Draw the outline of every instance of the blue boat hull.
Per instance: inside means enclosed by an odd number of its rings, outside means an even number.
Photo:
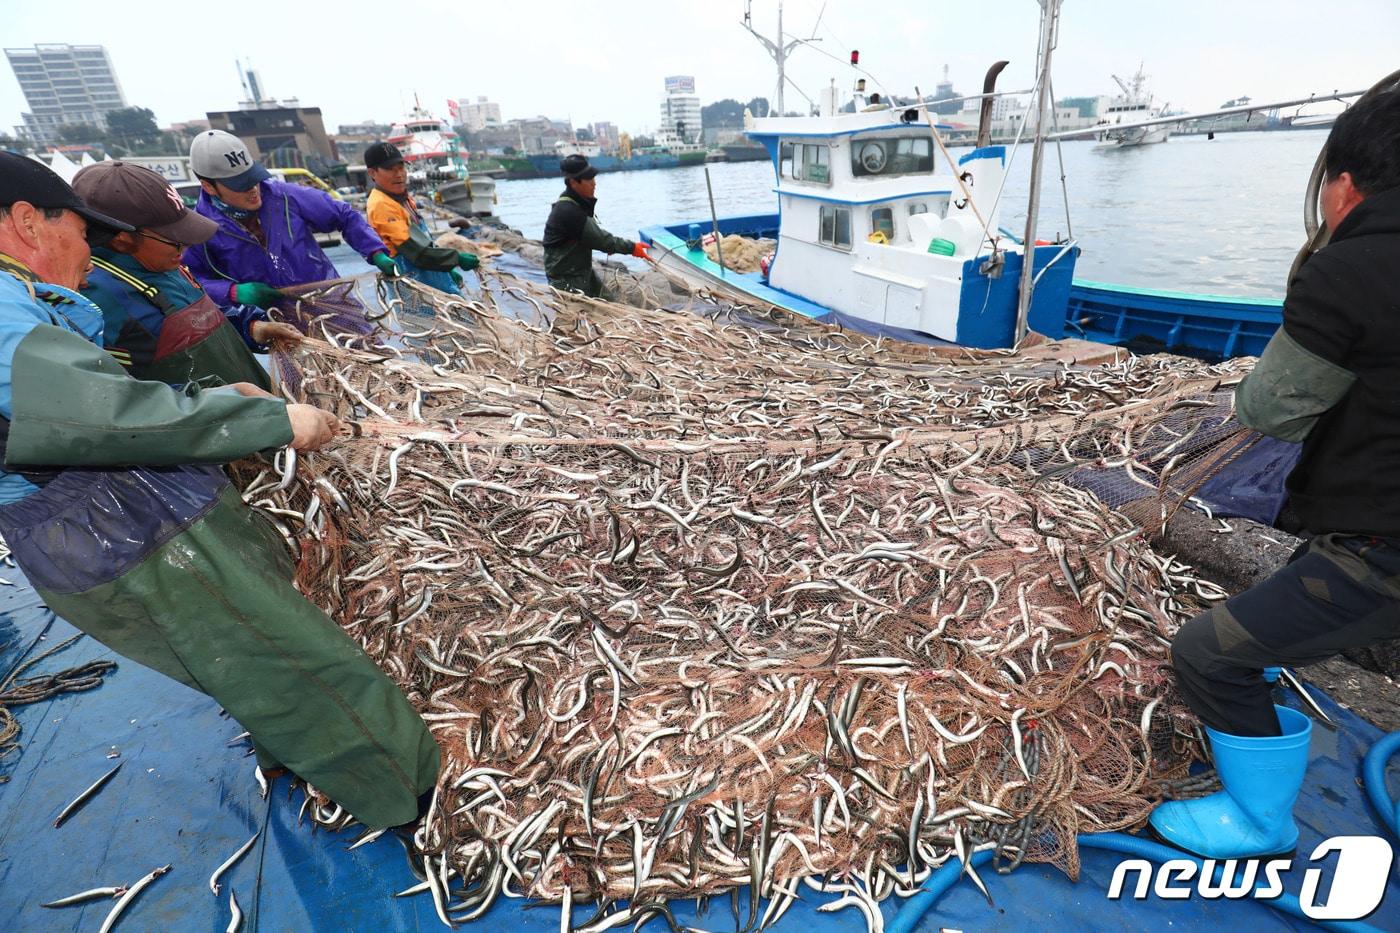
[[[589,158],[589,164],[602,173],[678,167],[682,163],[678,156],[666,153],[635,153],[628,159],[621,159],[616,156],[602,154]],[[560,159],[556,154],[529,155],[528,159],[541,177],[557,177],[561,175],[559,168]]]
[[[1120,286],[1072,278],[1073,263],[1059,262],[1038,280],[1030,316],[1030,328],[1052,338],[1076,337],[1144,352],[1170,352],[1211,361],[1259,354],[1282,322],[1282,303],[1279,299],[1222,297]],[[992,279],[980,273],[980,257],[964,265],[964,302],[976,296],[979,307],[961,315],[956,344],[981,348],[1010,346],[1014,317],[1005,312],[1013,304],[1022,258],[1011,252],[999,277]],[[725,282],[757,299],[821,320],[834,321],[874,333],[893,333],[882,325],[865,322],[772,287],[759,274],[725,272]],[[699,250],[687,249],[685,243],[712,229],[709,221],[651,226],[641,230],[641,238],[714,278],[720,269]],[[720,234],[777,238],[780,215],[766,214],[719,218]],[[1059,247],[1038,247],[1035,254],[1037,273],[1059,252]],[[947,342],[915,335],[921,341]]]
[[[1081,280],[1076,280],[1070,291],[1066,319],[1067,334],[1125,347],[1141,352],[1166,351],[1213,361],[1260,354],[1282,322],[1282,300],[1224,297],[1134,288]]]

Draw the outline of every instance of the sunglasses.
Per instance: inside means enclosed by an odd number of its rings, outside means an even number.
[[[144,238],[151,239],[178,250],[183,250],[186,248],[185,244],[173,241],[152,233],[139,229],[135,231],[136,235]]]

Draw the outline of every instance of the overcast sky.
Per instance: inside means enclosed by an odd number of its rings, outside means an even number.
[[[203,117],[206,111],[232,108],[241,95],[234,61],[247,58],[261,74],[267,93],[322,108],[327,128],[368,119],[391,122],[418,93],[424,104],[444,116],[446,99],[485,96],[501,105],[504,118],[545,114],[582,123],[610,119],[633,133],[655,128],[664,75],[694,74],[701,101],[774,95],[775,72],[768,54],[741,28],[744,0],[588,4],[516,0],[493,4],[419,0],[318,4],[245,0],[233,6],[204,3],[138,4],[76,0],[33,2],[7,2],[2,43],[19,47],[51,42],[106,45],[129,104],[153,108],[161,125]],[[1113,73],[1128,77],[1142,60],[1158,102],[1200,111],[1245,93],[1261,101],[1368,86],[1400,66],[1400,3],[1395,0],[1177,0],[1169,5],[1125,0],[1066,0],[1054,71],[1056,97],[1111,93]],[[845,93],[855,76],[845,62],[851,48],[860,48],[862,65],[893,93],[910,93],[916,83],[930,94],[946,62],[959,92],[974,93],[988,64],[1001,57],[1012,61],[999,86],[1013,90],[1031,85],[1039,8],[1035,0],[787,0],[784,26],[789,35],[811,36],[820,11],[819,46],[795,51],[789,75],[812,98],[833,76]],[[6,128],[19,122],[25,102],[7,66],[0,80],[0,120]],[[754,0],[754,27],[771,36],[776,30],[777,0]],[[790,110],[803,102],[789,89]]]

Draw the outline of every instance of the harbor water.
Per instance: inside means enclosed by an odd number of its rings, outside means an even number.
[[[1282,297],[1288,269],[1303,239],[1303,195],[1311,168],[1327,136],[1326,130],[1299,130],[1176,137],[1164,144],[1117,150],[1098,149],[1088,140],[1047,145],[1039,237],[1046,238],[1072,230],[1083,248],[1077,270],[1078,278],[1133,286],[1232,296]],[[710,217],[703,167],[604,174],[598,177],[598,218],[605,229],[633,238],[642,226]],[[720,216],[776,212],[773,171],[768,162],[710,164],[717,212]],[[558,178],[498,182],[498,215],[530,237],[539,238],[551,206],[562,189]],[[1001,224],[1020,235],[1024,227],[1030,156],[1029,144],[1015,152],[1009,146],[1010,172],[1001,200]],[[1060,180],[1061,153],[1068,199],[1068,222]],[[976,192],[981,204],[993,199],[994,192]],[[953,149],[955,159],[968,150]]]

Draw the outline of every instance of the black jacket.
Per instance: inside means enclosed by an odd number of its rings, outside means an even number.
[[[635,243],[604,231],[594,218],[597,198],[585,198],[567,189],[553,206],[546,224],[542,242],[545,249],[545,270],[551,285],[562,290],[575,290],[597,297],[598,287],[592,269],[592,250],[608,253],[631,253]]]
[[[1291,283],[1284,303],[1284,331],[1300,348],[1355,377],[1335,405],[1322,412],[1304,439],[1301,458],[1287,482],[1293,509],[1306,530],[1316,533],[1336,532],[1400,539],[1400,188],[1366,198],[1340,223],[1329,244],[1309,259]]]

